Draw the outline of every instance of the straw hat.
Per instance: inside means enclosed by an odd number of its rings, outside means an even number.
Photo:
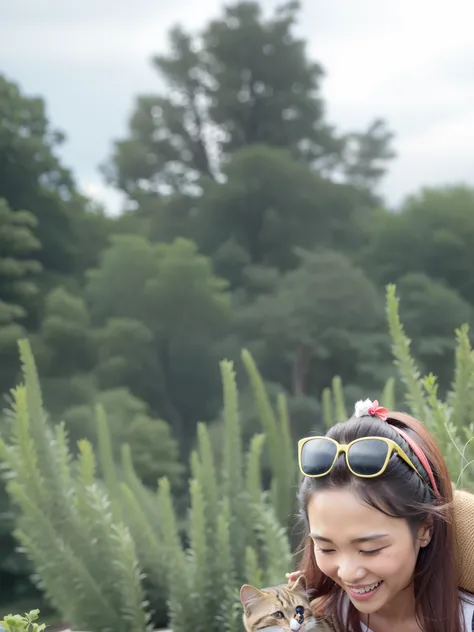
[[[474,594],[474,495],[464,490],[454,490],[453,514],[455,535],[455,562],[457,570],[459,587],[468,591]]]

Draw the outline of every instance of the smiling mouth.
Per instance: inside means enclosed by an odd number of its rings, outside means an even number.
[[[381,581],[374,583],[370,585],[364,586],[359,588],[355,587],[351,587],[351,590],[362,594],[366,592],[369,592],[375,589],[381,582]]]
[[[354,587],[348,586],[347,591],[354,599],[361,600],[361,599],[365,600],[371,597],[376,593],[383,582],[379,581],[373,583],[369,585],[358,587]]]

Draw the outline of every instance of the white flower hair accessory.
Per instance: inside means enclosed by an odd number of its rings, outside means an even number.
[[[379,418],[383,421],[387,420],[388,415],[388,411],[385,407],[380,406],[378,400],[372,401],[368,398],[364,400],[359,400],[355,405],[355,417],[359,418],[363,416],[369,415],[373,417],[377,416]]]

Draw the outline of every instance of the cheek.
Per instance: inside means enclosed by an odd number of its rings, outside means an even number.
[[[333,579],[337,577],[338,566],[337,557],[336,553],[330,555],[321,553],[317,551],[315,546],[314,552],[316,563],[321,572],[327,576],[333,578]]]
[[[386,554],[385,559],[385,564],[387,571],[392,574],[398,574],[402,576],[412,575],[416,562],[416,553],[413,549],[413,547],[408,546],[402,548],[394,549]]]

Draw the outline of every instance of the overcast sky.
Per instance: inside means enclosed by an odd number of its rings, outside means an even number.
[[[327,74],[323,87],[329,121],[344,131],[363,128],[376,116],[383,116],[396,134],[397,158],[383,184],[382,191],[391,205],[397,205],[403,198],[423,186],[464,182],[474,185],[474,5],[473,0],[304,0],[299,31],[308,40],[310,56],[323,64]],[[61,152],[65,163],[72,168],[83,190],[106,202],[111,211],[119,208],[119,197],[105,186],[97,166],[109,156],[113,139],[126,135],[126,125],[137,94],[159,90],[160,84],[149,63],[151,55],[167,50],[167,30],[178,21],[195,31],[220,12],[223,2],[215,0],[0,0],[0,71],[19,84],[24,92],[44,96],[52,123],[66,132],[68,140]],[[280,0],[262,0],[261,5],[269,11],[279,4]]]

